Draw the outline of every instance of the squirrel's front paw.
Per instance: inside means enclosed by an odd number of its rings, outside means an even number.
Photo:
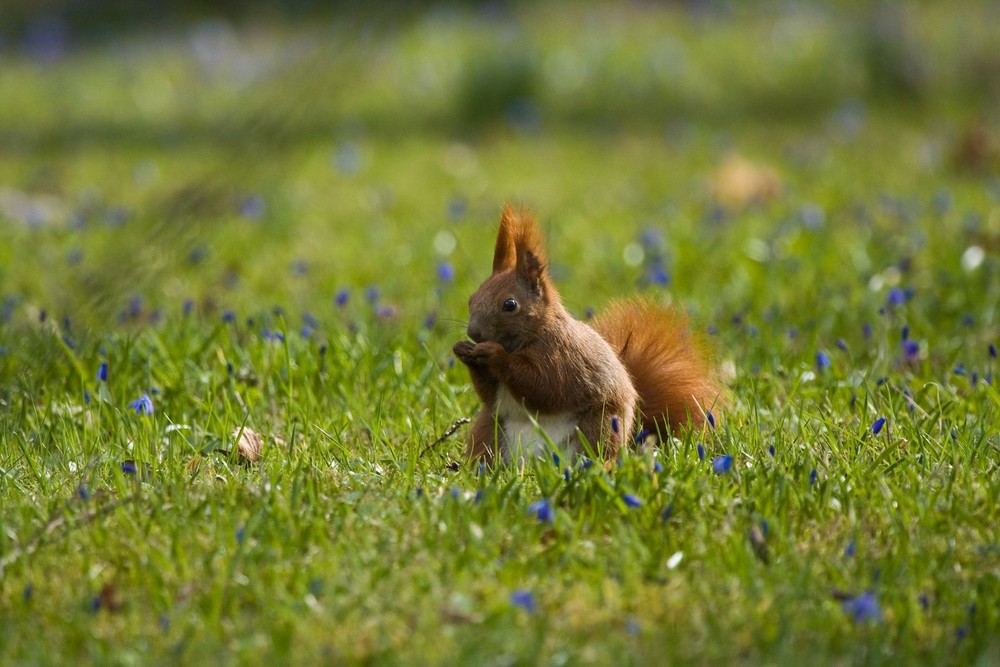
[[[491,357],[498,353],[503,351],[503,347],[497,343],[488,341],[476,344],[466,341],[460,341],[454,345],[453,350],[454,354],[461,360],[468,365],[479,364],[483,363]]]

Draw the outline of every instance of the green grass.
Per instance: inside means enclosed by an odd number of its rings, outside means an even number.
[[[969,124],[998,117],[997,81],[976,74],[998,62],[988,38],[997,10],[971,1],[956,8],[917,6],[896,17],[894,38],[879,42],[874,12],[848,2],[836,10],[775,8],[703,14],[641,6],[619,11],[525,6],[491,18],[470,9],[438,9],[400,21],[244,22],[221,32],[206,23],[157,37],[137,31],[90,42],[56,63],[42,64],[6,44],[0,74],[0,583],[0,663],[236,663],[661,664],[668,662],[992,664],[1000,660],[1000,404],[991,349],[1000,344],[1000,199],[996,162],[978,171],[953,158]],[[459,466],[464,430],[432,446],[455,422],[479,408],[465,371],[449,351],[464,335],[465,301],[489,270],[496,221],[504,200],[533,206],[546,230],[556,283],[575,314],[640,289],[673,300],[707,329],[732,380],[718,428],[625,456],[608,470],[566,457],[491,471]],[[769,203],[722,211],[711,194],[711,175],[732,150],[779,172],[783,193]],[[248,428],[265,436],[264,457],[250,466],[233,457],[234,433]],[[880,618],[855,623],[842,599],[871,591]],[[668,287],[643,281],[658,254],[673,278]],[[154,414],[138,415],[128,405],[146,393]],[[505,82],[483,106],[484,77]],[[550,522],[528,509],[542,499],[554,510]],[[714,458],[732,455],[730,472],[714,474]],[[455,268],[453,281],[438,277],[441,261]]]

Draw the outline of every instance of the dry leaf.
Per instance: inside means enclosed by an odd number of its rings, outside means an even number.
[[[262,436],[256,432],[248,428],[243,428],[242,430],[238,429],[233,433],[233,437],[238,439],[236,446],[236,451],[239,457],[250,463],[254,463],[258,461],[262,453],[264,444]]]
[[[750,204],[767,202],[779,196],[783,189],[782,181],[777,171],[769,166],[750,161],[736,153],[725,158],[709,179],[712,192],[719,204],[728,208],[743,208]]]

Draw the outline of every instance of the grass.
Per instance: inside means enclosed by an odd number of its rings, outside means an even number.
[[[999,397],[996,386],[1000,276],[996,163],[963,162],[960,147],[966,128],[996,116],[997,90],[964,65],[996,62],[984,32],[996,10],[969,2],[958,8],[914,7],[889,22],[896,37],[881,42],[861,28],[887,25],[859,8],[735,10],[709,15],[647,7],[618,11],[521,7],[492,18],[468,9],[436,9],[399,22],[201,23],[156,39],[138,31],[90,43],[49,64],[8,44],[0,71],[0,307],[0,660],[3,664],[268,662],[407,663],[992,663],[1000,660]],[[451,346],[464,335],[465,300],[489,270],[496,219],[505,199],[535,207],[547,232],[556,283],[575,314],[640,289],[672,300],[708,331],[733,379],[716,430],[686,435],[654,451],[628,453],[610,471],[567,456],[488,472],[458,465],[462,433],[432,443],[479,406]],[[724,208],[716,202],[717,170],[734,150],[778,175],[781,193],[763,203]],[[491,106],[472,100],[504,64],[504,47],[520,54]],[[231,453],[245,428],[264,436],[261,461],[248,465]],[[129,404],[146,394],[154,412],[140,415]],[[719,456],[732,456],[729,471],[713,472]],[[902,57],[923,59],[924,69],[900,66]],[[779,49],[772,35],[787,35],[793,48]]]

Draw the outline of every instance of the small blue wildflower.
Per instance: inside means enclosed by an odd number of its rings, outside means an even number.
[[[456,487],[452,487],[450,491],[450,496],[454,499],[459,499],[461,494],[460,489]]]
[[[223,322],[229,324],[234,323],[236,319],[234,311],[228,310],[223,312],[222,319]]]
[[[776,449],[774,444],[770,444],[768,448],[768,452],[771,457],[775,456]]]
[[[813,468],[810,473],[809,478],[809,485],[811,486],[816,483],[818,476],[817,468]]]
[[[535,613],[537,608],[534,596],[530,591],[524,590],[517,590],[512,593],[510,597],[511,604],[517,607],[519,607],[531,614]]]
[[[379,305],[375,310],[376,317],[383,320],[390,320],[396,317],[398,312],[395,306],[384,304],[386,305]]]
[[[997,358],[998,354],[997,352],[997,348],[994,343],[990,343],[988,347],[988,352],[990,357],[993,358]]]
[[[380,296],[380,291],[378,287],[374,285],[369,285],[365,290],[365,299],[370,303],[374,304],[379,300]]]
[[[138,398],[129,403],[129,409],[134,410],[137,415],[150,415],[154,413],[154,408],[152,400],[149,395],[144,393]]]
[[[190,316],[194,309],[194,301],[188,297],[183,303],[182,309],[182,313],[185,317]]]
[[[645,440],[651,433],[649,429],[644,428],[637,433],[634,439],[635,442],[640,444],[645,441]]]
[[[866,340],[870,340],[872,338],[873,332],[871,325],[867,323],[863,323],[862,332],[863,336]]]
[[[91,401],[91,396],[89,390],[85,389],[83,399],[84,397],[84,404],[89,405]],[[5,351],[0,347],[0,355],[2,355]]]
[[[415,494],[417,498],[422,498],[424,494],[424,491],[422,487],[418,486],[415,490]]]
[[[887,383],[888,382],[888,378],[884,376],[877,378],[876,382],[876,386],[881,386]]]
[[[886,417],[879,417],[873,424],[871,428],[872,435],[878,435],[882,430],[886,423]]]
[[[568,484],[571,480],[571,471],[569,467],[565,467],[563,471],[563,475],[564,479]]]
[[[918,597],[918,601],[923,611],[928,611],[930,604],[930,599],[927,593],[923,592]]]
[[[697,446],[697,453],[699,460],[704,460],[705,456],[705,451],[704,447],[702,443],[698,443]]]
[[[548,499],[543,498],[529,505],[528,509],[528,513],[534,515],[539,522],[546,523],[551,523],[554,519],[554,512]]]
[[[706,412],[706,417],[709,424],[713,429],[716,427],[716,421],[714,415],[711,410]]]
[[[963,363],[960,363],[953,368],[953,374],[960,376],[966,375],[966,370]]]
[[[671,518],[673,510],[673,503],[671,502],[666,506],[661,514],[661,519],[665,524]]]
[[[336,293],[335,298],[335,305],[339,308],[345,307],[349,300],[350,294],[349,290],[346,288],[342,288]]]
[[[671,278],[670,274],[662,264],[657,263],[650,266],[646,272],[646,279],[650,284],[662,286],[667,286],[671,283]]]
[[[658,473],[663,472],[664,468],[662,464],[658,461],[654,461],[653,467],[654,473]]]
[[[485,461],[480,461],[477,471],[477,476],[482,477],[487,471],[487,465]]]
[[[455,277],[455,269],[448,261],[441,261],[437,267],[437,274],[438,280],[444,283],[449,283],[453,281]]]
[[[135,475],[137,472],[137,467],[134,461],[130,460],[126,460],[121,463],[120,469],[123,473],[129,475]]]
[[[904,304],[906,300],[906,294],[901,288],[893,288],[888,291],[885,305],[893,307],[900,306]]]
[[[265,327],[262,332],[262,339],[266,341],[275,342],[285,342],[284,334],[280,331],[273,331],[269,328]]]
[[[97,382],[107,382],[108,378],[108,363],[105,361],[100,364],[96,376]]]
[[[584,457],[581,461],[581,465],[584,470],[588,469],[592,467],[593,466],[593,462],[590,458],[586,457]]]
[[[476,504],[480,503],[483,497],[484,493],[484,492],[482,488],[476,490],[473,501],[475,505]]]
[[[901,341],[905,341],[909,339],[910,329],[909,325],[904,325],[901,330]]]
[[[618,416],[613,416],[611,420],[611,425],[612,431],[617,435],[620,431],[620,421]]]
[[[33,584],[29,582],[24,587],[22,593],[22,600],[25,602],[29,602],[33,598],[34,588]]]
[[[89,500],[90,494],[88,490],[85,486],[81,484],[78,488],[77,495],[79,499],[85,502]]]
[[[722,475],[727,473],[731,470],[733,463],[733,455],[720,455],[714,458],[712,464],[713,472],[718,475]]]
[[[831,360],[827,352],[821,350],[816,353],[815,363],[818,372],[822,372],[831,367]]]
[[[642,506],[642,500],[633,494],[626,493],[622,495],[625,503],[627,507],[637,508]]]
[[[908,339],[902,342],[901,346],[905,359],[909,361],[913,361],[918,357],[920,346],[916,341]]]
[[[842,338],[838,338],[835,343],[838,349],[844,352],[848,352],[848,346],[846,342]]]
[[[238,214],[245,219],[250,220],[258,220],[264,216],[266,212],[266,201],[259,195],[254,194],[246,197],[240,202]]]
[[[850,597],[842,602],[842,609],[857,624],[869,622],[880,622],[882,619],[882,612],[875,595],[869,591],[857,596]]]
[[[968,632],[968,626],[962,625],[956,629],[955,634],[956,640],[962,640],[967,636]]]
[[[769,523],[766,519],[762,519],[760,524],[762,533],[766,539],[769,535]]]
[[[560,465],[560,458],[558,453],[554,451],[552,453],[552,459],[555,467],[559,467]]]
[[[238,545],[243,545],[245,538],[245,527],[241,526],[236,530],[235,534],[235,538]]]

